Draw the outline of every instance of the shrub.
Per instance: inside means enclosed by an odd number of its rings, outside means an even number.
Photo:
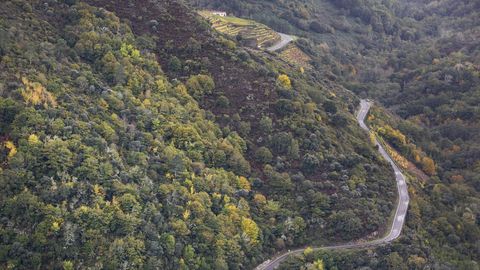
[[[343,127],[347,126],[348,122],[347,118],[345,116],[338,114],[337,114],[333,116],[332,121],[333,125],[337,127]]]
[[[326,112],[334,114],[338,112],[336,105],[333,101],[327,101],[323,103],[323,106]]]
[[[223,96],[218,97],[216,101],[216,106],[222,108],[228,108],[228,107],[230,104],[230,102],[228,98],[222,95]]]
[[[275,105],[275,108],[278,115],[282,116],[286,116],[294,112],[295,112],[295,108],[293,104],[290,100],[284,99],[279,99]]]

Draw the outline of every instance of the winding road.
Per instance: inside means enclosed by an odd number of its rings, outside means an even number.
[[[375,137],[375,144],[383,158],[388,161],[394,170],[398,193],[398,202],[393,221],[388,234],[382,238],[366,242],[352,242],[343,244],[319,247],[312,248],[315,250],[320,250],[351,249],[372,247],[386,244],[396,239],[400,236],[405,220],[409,203],[409,196],[405,177],[389,155],[388,155],[383,146],[382,146]],[[289,256],[302,253],[306,248],[302,248],[280,254],[256,267],[255,270],[272,270],[277,268],[282,262],[286,260]],[[357,120],[361,128],[368,132],[369,128],[365,124],[364,120],[370,109],[372,104],[370,101],[365,100],[361,100],[360,109],[357,115]]]
[[[277,33],[280,35],[281,39],[278,43],[266,49],[271,52],[279,50],[283,48],[287,45],[292,41],[295,40],[295,37],[291,35],[281,33]]]

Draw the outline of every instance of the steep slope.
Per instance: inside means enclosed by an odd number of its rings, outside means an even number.
[[[374,142],[383,158],[389,162],[395,173],[395,177],[398,194],[398,199],[395,213],[392,219],[392,222],[387,234],[383,237],[368,241],[361,241],[321,246],[313,248],[311,247],[302,248],[286,252],[264,262],[255,268],[255,270],[271,270],[279,267],[285,261],[290,259],[292,256],[300,254],[310,255],[315,251],[338,250],[342,250],[355,249],[359,250],[367,248],[378,247],[388,244],[398,239],[401,235],[405,223],[405,219],[409,204],[409,200],[408,189],[405,176],[385,148],[382,142],[378,138],[373,137]],[[357,114],[357,120],[360,126],[366,131],[371,134],[372,131],[369,128],[365,123],[365,119],[372,105],[372,102],[366,100],[362,100],[361,105]],[[318,265],[321,265],[323,261],[318,261]],[[314,268],[322,268],[318,266],[313,265]],[[288,265],[288,269],[290,269],[292,265]],[[311,269],[312,265],[306,267]]]
[[[396,143],[395,148],[431,176],[428,181],[420,181],[415,185],[416,193],[413,199],[410,237],[417,248],[416,252],[399,252],[407,261],[416,257],[428,259],[424,265],[462,269],[478,269],[479,254],[478,249],[480,230],[479,216],[480,176],[480,139],[477,135],[480,128],[480,55],[478,49],[480,45],[480,23],[478,19],[480,7],[478,1],[445,1],[425,1],[421,3],[414,1],[405,1],[415,13],[419,28],[434,29],[433,34],[422,39],[423,46],[410,44],[401,48],[391,56],[391,62],[395,69],[389,80],[398,86],[384,91],[377,97],[406,121],[402,121],[397,118],[377,117],[379,126],[392,126],[407,138],[407,143]],[[432,160],[425,159],[417,155],[415,149],[422,149]],[[391,133],[384,136],[391,141],[395,141]],[[425,247],[423,239],[428,239],[429,245]],[[413,148],[410,144],[418,145]]]
[[[216,88],[208,93],[199,93],[196,97],[201,106],[215,115],[218,123],[227,131],[234,130],[247,141],[247,158],[252,169],[238,173],[251,173],[257,188],[278,204],[273,212],[259,215],[263,223],[276,222],[265,234],[267,241],[279,248],[290,245],[303,244],[304,239],[318,239],[347,240],[361,237],[380,229],[390,214],[393,206],[389,195],[394,194],[388,178],[388,166],[384,163],[380,169],[362,165],[362,160],[379,160],[366,144],[365,135],[355,126],[353,114],[354,107],[351,100],[351,94],[328,81],[320,82],[309,74],[305,74],[266,54],[219,46],[218,42],[229,43],[204,24],[197,15],[174,1],[155,2],[141,1],[136,3],[145,8],[139,9],[135,6],[122,6],[109,1],[91,1],[91,3],[115,11],[119,16],[131,19],[134,32],[158,37],[156,51],[171,77],[188,79],[191,75],[201,72],[209,74],[215,82]],[[155,20],[166,29],[189,29],[182,34],[166,33],[159,28],[145,28],[151,20]],[[168,20],[157,16],[157,9],[175,11],[175,16],[170,16]],[[369,174],[376,175],[372,183],[364,182]],[[178,59],[181,67],[171,66],[172,59]],[[377,192],[382,189],[391,192],[380,196]],[[362,156],[352,153],[357,151],[365,151]],[[367,199],[367,192],[372,192],[373,198]],[[323,229],[320,238],[318,234],[319,227]],[[354,228],[348,233],[346,227]],[[335,223],[346,225],[335,227]],[[225,166],[219,161],[218,166]]]
[[[192,264],[205,269],[215,265],[226,268],[226,260],[241,264],[223,252],[235,250],[240,253],[252,252],[258,237],[258,228],[248,211],[249,203],[234,194],[240,189],[248,189],[250,183],[247,179],[209,164],[207,156],[221,147],[229,149],[227,156],[237,155],[241,161],[244,141],[234,134],[224,136],[218,126],[209,120],[181,83],[169,83],[152,54],[138,51],[136,41],[129,28],[111,13],[82,4],[72,6],[8,1],[1,10],[2,25],[8,34],[7,48],[1,58],[2,82],[2,145],[1,196],[1,268],[30,269],[86,268],[95,267],[110,269],[161,268],[177,268]]]
[[[314,73],[303,72],[269,54],[242,49],[234,42],[218,34],[198,15],[177,1],[31,1],[14,0],[4,2],[0,11],[0,85],[1,139],[0,204],[1,266],[7,268],[29,269],[84,268],[128,269],[152,268],[171,269],[249,269],[275,251],[309,242],[347,241],[382,232],[393,209],[394,193],[393,177],[386,162],[382,162],[365,134],[356,126],[353,113],[358,102],[350,92]]]
[[[305,37],[296,43],[311,57],[311,65],[316,68],[362,97],[373,97],[381,102],[397,116],[379,108],[374,108],[370,121],[378,135],[391,145],[390,149],[412,174],[413,198],[411,213],[407,219],[407,235],[391,249],[379,249],[380,259],[376,259],[377,253],[370,254],[356,264],[341,264],[345,257],[333,255],[340,268],[364,267],[399,269],[406,266],[417,270],[425,267],[455,269],[478,269],[479,219],[480,211],[478,207],[479,187],[480,143],[477,134],[480,129],[480,56],[480,24],[479,18],[480,2],[472,0],[375,1],[371,0],[331,1],[253,1],[245,0],[229,1],[201,0],[189,2],[196,6],[222,9],[244,17],[255,18],[272,27]],[[349,262],[355,262],[358,254],[349,256]]]

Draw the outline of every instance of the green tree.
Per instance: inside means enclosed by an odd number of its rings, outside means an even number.
[[[404,270],[408,269],[406,264],[404,262],[402,257],[396,252],[393,252],[387,256],[386,259],[386,265],[388,269],[403,270]]]
[[[126,267],[129,269],[142,269],[145,259],[145,247],[143,241],[142,241],[131,236],[127,236],[129,237],[123,238],[115,239],[111,245],[105,258],[104,263],[108,269],[118,269],[122,267]]]
[[[181,70],[182,66],[181,60],[177,57],[176,56],[172,56],[169,61],[168,65],[169,69],[175,72],[177,72]]]
[[[336,114],[338,110],[336,104],[332,101],[329,100],[325,102],[324,101],[323,106],[326,112],[333,114]]]
[[[343,239],[354,239],[359,236],[361,231],[362,223],[359,217],[351,210],[346,210],[348,211],[344,211],[333,213],[329,218],[330,222],[331,222],[334,234],[339,236]]]
[[[261,147],[255,152],[255,156],[258,161],[262,163],[269,163],[272,159],[273,156],[269,149],[266,147]]]
[[[317,169],[320,164],[320,162],[316,156],[311,154],[306,154],[303,159],[302,164],[303,171],[307,173],[311,173],[315,171]]]
[[[175,237],[171,234],[163,234],[161,238],[162,240],[163,246],[165,247],[167,254],[172,255],[174,254],[176,242]]]
[[[45,160],[46,171],[48,171],[50,175],[54,175],[56,173],[65,172],[69,170],[73,165],[73,160],[74,156],[72,152],[70,151],[66,142],[59,139],[54,139],[46,142],[44,146],[43,153]]]

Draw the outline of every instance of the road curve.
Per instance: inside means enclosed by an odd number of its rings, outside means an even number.
[[[393,221],[388,234],[382,238],[366,242],[353,242],[329,246],[315,247],[314,250],[324,250],[349,249],[373,247],[386,244],[396,239],[400,236],[404,223],[409,203],[409,197],[405,177],[389,155],[388,155],[383,146],[382,146],[375,137],[375,144],[383,158],[389,162],[394,171],[399,197]],[[305,247],[280,254],[256,267],[255,270],[271,270],[275,269],[290,256],[301,253],[305,250]],[[361,128],[368,132],[369,129],[364,122],[364,120],[370,109],[372,104],[370,101],[365,100],[361,100],[360,109],[357,114],[357,120]]]
[[[266,49],[271,52],[279,50],[283,48],[296,38],[295,37],[287,34],[279,33],[278,34],[280,35],[281,39],[278,43]]]

